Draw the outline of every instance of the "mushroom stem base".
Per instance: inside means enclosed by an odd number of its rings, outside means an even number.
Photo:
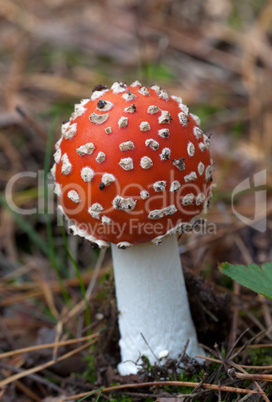
[[[170,236],[159,247],[151,243],[136,245],[130,248],[123,250],[118,249],[116,245],[112,244],[112,250],[116,289],[117,302],[119,313],[119,326],[121,337],[119,342],[122,362],[118,366],[119,374],[124,375],[135,374],[141,367],[141,361],[140,356],[147,356],[151,364],[164,362],[166,358],[178,359],[188,339],[189,343],[186,353],[193,358],[197,354],[204,354],[203,350],[199,347],[195,329],[191,317],[179,254],[176,236]]]

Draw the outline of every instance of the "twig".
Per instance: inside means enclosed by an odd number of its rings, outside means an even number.
[[[229,359],[233,359],[233,356],[231,354],[235,348],[236,346],[242,338],[249,330],[248,328],[244,330],[236,340],[233,346],[229,351],[228,355],[227,355]],[[255,338],[253,337],[252,339],[254,340]],[[241,349],[242,351],[242,348]]]
[[[272,365],[264,366],[255,366],[239,364],[239,366],[246,369],[250,369],[263,370],[272,369]],[[221,360],[209,357],[208,356],[196,355],[195,358],[200,358],[204,359],[208,361],[215,362],[221,364],[222,364]]]
[[[261,333],[265,332],[265,330],[264,330],[259,333],[255,335],[250,339],[243,344],[237,351],[230,356],[229,357],[230,360],[232,360],[237,356],[244,350],[248,347],[250,343],[252,343],[255,339],[259,337]],[[234,345],[234,348],[231,350],[233,351],[235,347],[237,345]]]
[[[88,299],[90,298],[92,294],[96,283],[105,257],[106,253],[106,249],[101,249],[95,266],[92,276],[91,280],[86,291],[86,296]]]
[[[241,371],[243,372],[241,373],[236,373],[234,369],[230,369],[232,370],[232,376],[237,376],[235,377],[239,378],[239,375],[246,376],[248,375],[248,373],[238,365],[234,364],[232,365]],[[263,391],[259,383],[258,383],[256,378],[251,378],[251,379],[254,383],[256,387],[259,391]],[[270,401],[266,395],[265,393],[263,396],[263,398],[266,402],[270,402]],[[245,379],[247,378],[242,378]]]
[[[189,343],[189,339],[188,339],[185,344],[182,352],[176,363],[176,367],[178,368],[183,359],[184,356],[188,347]]]
[[[156,356],[154,352],[150,346],[148,342],[143,334],[144,333],[140,333],[140,334],[144,341],[146,345],[149,349],[152,354],[157,362],[159,362],[159,360],[157,356]]]
[[[116,386],[104,388],[102,392],[112,392],[123,389],[130,388],[152,387],[155,386],[184,386],[191,387],[195,388],[199,383],[194,382],[174,381],[165,381],[159,382],[160,381],[156,382],[139,383],[133,384],[124,384]],[[203,383],[201,386],[202,388],[212,390],[219,390],[227,392],[239,393],[248,394],[246,393],[255,394],[266,394],[262,392],[235,387],[220,385]],[[91,392],[86,392],[81,394],[70,396],[64,399],[66,401],[81,398],[89,395]],[[96,393],[101,392],[102,389],[96,391]]]
[[[63,390],[55,384],[36,374],[30,374],[29,377],[31,379],[34,381],[36,381],[45,385],[49,388],[58,392],[63,392]],[[24,372],[24,370],[20,368],[10,365],[11,364],[0,363],[0,367],[5,369],[16,373],[20,373]]]
[[[233,369],[227,369],[226,364],[230,365],[234,367],[243,372],[244,375],[247,375],[246,371],[243,369],[242,365],[239,365],[231,361],[227,358],[225,359],[224,360],[224,364],[226,371],[227,372],[229,376],[231,376],[236,373]],[[208,360],[215,361],[222,364],[222,361],[217,359],[214,359],[203,356],[195,356],[204,358]],[[253,379],[252,380],[254,381],[257,388],[260,392],[264,392],[263,391],[260,385]],[[269,400],[265,395],[263,396],[266,402],[269,402]]]
[[[0,301],[0,307],[4,307],[6,306],[13,305],[16,303],[22,303],[23,300],[34,298],[39,298],[44,296],[43,292],[39,288],[38,290],[35,283],[30,284],[23,284],[9,285],[5,285],[5,289],[10,289],[10,291],[14,293],[12,289],[22,290],[23,289],[29,290],[29,292],[14,294],[9,297],[7,297]],[[70,287],[75,287],[79,286],[79,282],[77,278],[72,278],[70,279],[65,279],[63,282],[65,286]],[[49,281],[48,283],[53,293],[59,293],[61,290],[60,284],[56,281]],[[93,274],[87,273],[89,274],[83,275],[83,279],[84,283],[89,283],[89,277]],[[102,276],[107,270],[108,272],[109,267],[103,267],[100,271],[98,276]],[[78,305],[74,307],[78,309]],[[81,302],[83,306],[84,302]],[[84,306],[80,307],[84,309]]]
[[[37,351],[45,349],[58,347],[65,346],[85,341],[90,340],[95,340],[98,336],[97,332],[94,334],[75,339],[57,342],[46,344],[32,346],[23,348],[0,354],[0,359],[4,359],[5,358],[35,351]]]
[[[206,374],[205,372],[203,376],[201,379],[199,384],[193,389],[191,394],[197,394],[195,395],[199,394],[196,392],[199,391],[204,383],[208,376],[207,372]]]
[[[272,374],[255,374],[241,373],[235,372],[233,373],[237,378],[241,379],[246,380],[246,379],[254,381],[259,381],[272,382]]]
[[[228,371],[227,363],[227,359],[223,357],[220,351],[217,343],[215,343],[214,347],[218,355],[221,360],[221,365],[222,363],[224,367],[226,372]]]
[[[252,349],[267,348],[272,348],[272,344],[271,343],[269,344],[259,344],[249,345],[248,344],[247,349]],[[258,335],[259,337],[259,334]]]
[[[0,387],[3,387],[19,379],[42,370],[68,358],[80,352],[94,344],[97,340],[93,340],[91,341],[86,343],[82,346],[57,358],[58,359],[51,360],[48,362],[24,371],[20,373],[14,375],[0,382]]]

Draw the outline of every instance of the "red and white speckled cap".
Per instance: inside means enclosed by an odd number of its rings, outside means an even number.
[[[213,166],[209,150],[210,140],[199,127],[200,122],[197,116],[190,114],[187,106],[183,104],[181,98],[170,96],[157,85],[147,88],[136,81],[129,86],[120,82],[114,83],[110,89],[102,85],[95,87],[90,99],[85,99],[76,105],[69,122],[62,125],[62,138],[56,143],[55,163],[51,171],[55,178],[55,192],[59,199],[61,211],[74,222],[70,227],[73,232],[102,247],[111,242],[122,248],[139,243],[151,242],[159,243],[167,235],[182,232],[182,228],[198,216],[207,204],[211,195],[211,186]]]

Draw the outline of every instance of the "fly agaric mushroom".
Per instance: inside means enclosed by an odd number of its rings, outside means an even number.
[[[138,372],[136,362],[140,356],[146,355],[152,363],[163,357],[178,358],[188,339],[189,344],[186,352],[192,357],[204,351],[198,345],[196,333],[190,313],[179,255],[176,234],[181,234],[194,224],[198,216],[208,203],[210,198],[213,166],[209,150],[209,138],[201,131],[198,117],[189,113],[188,107],[176,96],[169,97],[166,91],[155,85],[147,88],[136,81],[129,86],[119,82],[114,83],[110,89],[101,85],[95,87],[90,99],[84,99],[76,105],[69,122],[62,125],[62,138],[56,143],[55,164],[52,170],[55,179],[55,192],[59,198],[61,212],[69,219],[72,232],[101,247],[107,247],[111,241],[119,317],[121,361],[118,367],[120,374],[124,375]]]

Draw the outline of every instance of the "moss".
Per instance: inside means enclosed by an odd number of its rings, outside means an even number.
[[[248,349],[248,351],[247,351],[252,363],[250,364],[256,366],[271,365],[271,351],[267,348],[259,348],[257,349]]]
[[[84,357],[83,360],[88,363],[87,366],[87,370],[80,376],[83,377],[88,382],[92,384],[95,383],[96,379],[95,362],[94,357],[92,353],[92,347],[90,350],[90,354]]]

